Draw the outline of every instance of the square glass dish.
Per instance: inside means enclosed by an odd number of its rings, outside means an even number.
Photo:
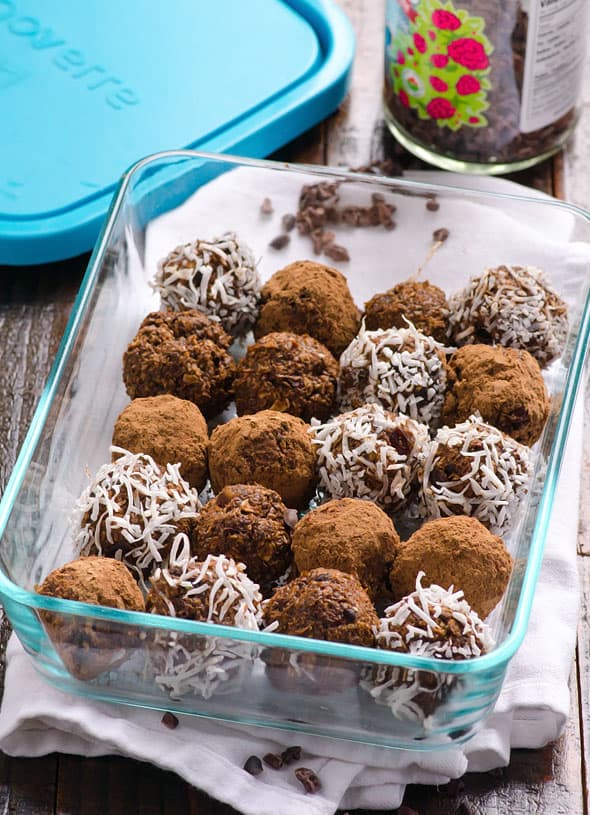
[[[580,209],[547,198],[538,199],[313,167],[295,166],[186,151],[157,154],[138,163],[122,178],[99,242],[93,254],[54,365],[0,506],[0,598],[16,633],[39,671],[57,688],[87,697],[393,747],[427,749],[460,743],[468,738],[494,707],[507,667],[526,631],[575,396],[590,335],[590,217]],[[109,446],[115,419],[128,402],[121,376],[121,357],[146,313],[159,309],[159,298],[149,285],[159,259],[178,244],[232,230],[253,248],[263,280],[291,261],[314,257],[311,240],[293,230],[289,244],[278,249],[268,245],[281,231],[281,216],[296,212],[303,184],[336,183],[342,205],[367,206],[376,192],[395,208],[396,227],[335,225],[336,241],[347,248],[351,259],[340,262],[317,258],[342,269],[359,307],[372,295],[418,273],[451,294],[484,269],[504,263],[542,267],[569,307],[569,332],[563,354],[544,372],[551,397],[551,415],[536,446],[532,486],[519,507],[506,543],[516,563],[506,593],[491,619],[496,646],[484,656],[457,662],[94,606],[35,594],[35,588],[50,571],[75,557],[70,520],[74,504],[95,471],[110,458]],[[366,690],[377,666],[385,666],[396,676],[416,670],[423,690],[419,715],[396,715]],[[170,691],[156,681],[163,647],[200,658],[212,654],[206,681]],[[61,624],[62,640],[57,651],[42,624],[48,613]],[[448,239],[432,253],[433,231],[449,229]],[[270,197],[274,213],[260,212],[263,198]],[[439,208],[424,206],[434,198]],[[446,690],[435,697],[432,688]]]

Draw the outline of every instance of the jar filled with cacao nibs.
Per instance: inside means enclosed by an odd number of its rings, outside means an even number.
[[[385,35],[385,79],[384,106],[386,120],[395,137],[414,154],[443,168],[491,174],[509,172],[535,164],[559,149],[575,126],[587,35],[585,17],[590,0],[387,0]]]

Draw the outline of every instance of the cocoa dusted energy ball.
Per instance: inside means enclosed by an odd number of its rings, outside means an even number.
[[[446,296],[443,290],[427,281],[407,280],[401,282],[385,292],[374,295],[365,305],[365,324],[368,330],[395,328],[406,328],[408,321],[412,323],[418,331],[433,338],[441,344],[447,344],[448,336],[449,308]]]
[[[218,324],[196,310],[189,310],[176,313],[152,312],[144,319],[135,337],[128,346],[123,358],[123,378],[127,392],[132,399],[168,393],[195,403],[208,420],[223,410],[231,400],[235,363],[227,351],[231,343],[231,338]]]
[[[194,488],[199,491],[203,489],[208,477],[207,463],[208,433],[206,421],[198,407],[193,403],[168,394],[163,395],[135,399],[125,408],[116,420],[112,442],[115,447],[122,448],[133,453],[144,453],[150,456],[164,468],[167,464],[180,464],[180,474]]]
[[[338,363],[328,349],[309,335],[284,332],[269,333],[249,347],[243,360],[239,363],[234,386],[237,412],[241,415],[267,409],[271,409],[292,414],[308,421],[312,418],[325,419],[330,415],[335,398],[338,373]]]
[[[496,427],[520,442],[529,446],[535,443],[541,434],[549,415],[550,403],[547,389],[538,362],[527,351],[495,346],[477,344],[462,347],[453,354],[448,363],[448,379],[442,418],[446,424],[453,425],[465,420],[474,413],[478,413],[484,421]]]
[[[405,414],[411,418],[429,425],[437,423],[441,413],[446,385],[446,361],[442,348],[433,338],[420,333],[411,325],[405,328],[380,329],[368,332],[362,326],[360,332],[341,355],[338,390],[339,404],[342,411],[353,409],[367,403],[376,403],[391,411]]]
[[[271,332],[289,331],[300,334],[308,334],[324,344],[337,358],[356,334],[360,324],[360,313],[353,300],[345,277],[336,269],[313,261],[303,260],[291,264],[276,272],[263,287],[261,295],[261,310],[254,332],[257,339]]]
[[[145,605],[142,593],[126,566],[117,560],[94,556],[76,560],[52,571],[35,590],[42,595],[131,611],[145,611]],[[101,630],[81,617],[73,617],[41,610],[40,614],[48,635],[70,673],[79,680],[89,680],[121,663],[125,657],[125,649],[132,645],[132,637],[127,629],[112,622]]]
[[[543,368],[563,351],[568,328],[567,306],[551,287],[545,274],[535,267],[504,266],[488,269],[482,274],[473,278],[465,288],[450,298],[450,330],[453,341],[458,345],[473,343],[497,344],[526,350],[534,356]]]
[[[229,232],[209,240],[198,239],[190,243],[177,247],[159,262],[153,285],[160,295],[163,308],[175,311],[195,309],[220,321],[223,328],[233,336],[243,337],[252,327],[257,318],[261,284],[254,256],[250,248],[233,233]]]
[[[330,568],[355,575],[371,599],[375,600],[384,593],[389,570],[394,562],[400,543],[399,536],[390,518],[375,503],[358,499],[346,498],[329,501],[308,513],[298,522],[293,531],[292,547],[295,564],[300,573],[319,568]]]
[[[117,448],[111,448],[115,458],[113,462],[102,465],[76,504],[74,524],[75,528],[74,546],[81,555],[99,555],[123,560],[142,584],[158,566],[166,562],[171,548],[177,539],[190,542],[194,536],[194,529],[199,507],[198,495],[180,476],[178,464],[162,468],[148,455],[131,453]]]
[[[411,593],[416,583],[417,574],[425,572],[425,582],[454,587],[463,591],[466,600],[482,619],[488,616],[501,599],[505,591],[512,571],[513,561],[502,539],[494,535],[475,518],[466,516],[453,516],[427,522],[400,545],[390,573],[391,587],[395,597],[400,598]]]
[[[521,501],[527,496],[532,472],[532,455],[531,450],[474,415],[467,420],[453,427],[442,427],[425,449],[422,480],[422,492],[427,518],[437,518],[453,515],[469,515],[477,518],[495,534],[504,536],[510,529]]]
[[[295,512],[286,508],[278,493],[257,484],[236,484],[225,487],[203,507],[197,520],[194,554],[198,559],[204,559],[209,554],[223,554],[245,564],[250,578],[260,585],[264,593],[268,593],[273,583],[285,574],[291,562],[291,529],[297,517]]]
[[[262,620],[261,596],[257,585],[248,578],[244,565],[222,555],[206,557],[203,561],[187,557],[186,547],[179,547],[172,553],[170,565],[157,570],[152,579],[150,591],[146,599],[146,611],[171,617],[218,624],[253,631],[258,631]],[[173,698],[178,699],[189,693],[208,699],[217,692],[232,690],[232,681],[239,677],[242,670],[249,671],[256,652],[250,643],[237,640],[155,629],[149,653],[156,683]]]
[[[227,485],[256,483],[276,491],[289,508],[303,508],[314,493],[316,482],[315,468],[316,458],[308,426],[299,418],[272,410],[265,410],[254,414],[237,417],[215,428],[211,436],[209,459],[210,474],[213,490],[218,493]]]
[[[407,417],[387,412],[379,405],[369,404],[335,417],[323,424],[312,422],[312,441],[316,450],[319,487],[329,496],[335,498],[349,497],[370,500],[389,511],[396,511],[404,507],[414,487],[424,448],[429,439],[427,427]]]
[[[377,647],[397,652],[447,660],[465,660],[478,657],[490,651],[495,644],[490,629],[464,599],[462,591],[435,585],[421,585],[424,574],[419,572],[413,592],[385,610],[385,615],[379,622],[376,637]],[[372,670],[371,675],[363,680],[362,685],[378,703],[388,707],[396,718],[424,723],[426,728],[428,719],[449,694],[457,680],[455,674],[379,665]]]

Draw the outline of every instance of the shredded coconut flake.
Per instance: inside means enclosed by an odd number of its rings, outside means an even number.
[[[254,254],[232,231],[208,241],[198,239],[191,243],[177,247],[158,263],[158,268],[151,286],[160,293],[162,305],[171,310],[196,309],[220,321],[224,329],[234,336],[244,336],[257,320],[261,283]]]
[[[422,493],[425,514],[430,518],[437,518],[460,514],[476,517],[495,534],[505,535],[510,528],[520,500],[526,496],[529,490],[533,464],[531,450],[492,426],[484,423],[478,415],[473,415],[468,420],[453,427],[442,427],[425,449],[422,483]],[[455,474],[447,480],[441,480],[441,475],[445,473],[445,460],[450,454],[463,460],[466,472],[462,474],[454,467]]]
[[[385,614],[375,632],[377,647],[439,659],[465,660],[479,656],[494,647],[494,641],[490,629],[471,608],[460,591],[455,591],[453,587],[446,589],[434,584],[422,587],[423,571],[417,575],[415,592],[385,610]],[[361,683],[377,702],[389,707],[396,718],[425,722],[459,679],[456,675],[380,665],[367,672]]]
[[[340,373],[338,387],[340,406],[343,411],[352,409],[366,403],[376,403],[393,412],[399,412],[428,425],[437,423],[441,413],[446,385],[446,366],[441,352],[444,347],[434,339],[419,332],[408,320],[408,327],[401,329],[395,328],[366,331],[363,323],[358,334],[340,356]]]
[[[397,510],[405,504],[421,461],[422,451],[428,440],[428,428],[406,416],[389,414],[380,405],[369,404],[338,416],[323,424],[313,419],[311,430],[312,442],[317,448],[317,463],[320,487],[333,498],[353,497],[372,500],[392,510]]]

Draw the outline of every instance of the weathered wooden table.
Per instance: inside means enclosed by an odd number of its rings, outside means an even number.
[[[490,773],[469,775],[445,788],[408,787],[404,815],[415,809],[421,815],[457,815],[502,813],[546,815],[587,813],[589,808],[587,786],[588,740],[590,736],[590,637],[587,624],[590,611],[590,445],[590,409],[586,399],[583,483],[579,535],[579,562],[582,596],[579,638],[571,680],[572,700],[571,713],[566,732],[557,743],[538,751],[513,751],[510,767]],[[93,815],[189,813],[204,815],[228,815],[235,811],[190,787],[174,775],[134,761],[112,757],[91,760],[59,754],[37,759],[11,759],[0,754],[0,812],[27,815]],[[37,268],[0,268],[0,491],[5,485],[48,373],[89,257],[83,256],[66,262]],[[337,113],[278,153],[277,158],[313,163],[356,166],[389,157],[401,166],[421,166],[394,143],[382,124],[381,105],[383,18],[384,0],[338,0],[357,29],[357,53],[350,95]],[[590,82],[587,82],[582,118],[574,141],[560,154],[531,171],[517,175],[515,179],[590,209]],[[5,625],[1,648],[8,633]]]

